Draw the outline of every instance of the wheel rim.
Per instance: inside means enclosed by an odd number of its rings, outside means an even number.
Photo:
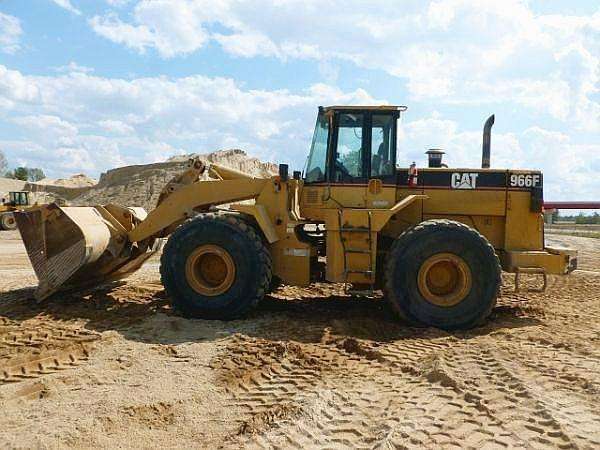
[[[210,296],[216,296],[224,293],[231,287],[235,279],[235,265],[231,256],[227,251],[220,247],[215,245],[202,245],[194,250],[187,259],[185,268],[187,281],[192,288],[201,295]]]
[[[429,257],[422,265],[418,274],[418,287],[421,294],[427,301],[437,306],[446,307],[451,307],[461,302],[467,296],[471,289],[472,285],[472,280],[470,268],[464,260],[460,256],[449,253],[441,253]]]
[[[2,219],[3,224],[6,229],[12,229],[16,228],[16,220],[12,214],[6,214]]]

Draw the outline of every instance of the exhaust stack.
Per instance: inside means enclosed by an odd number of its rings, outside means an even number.
[[[441,149],[432,148],[425,152],[428,156],[428,168],[440,168],[445,166],[442,161],[445,152]]]
[[[486,121],[484,125],[483,135],[482,154],[482,168],[490,168],[491,150],[491,129],[494,124],[495,120],[495,115],[491,115]]]

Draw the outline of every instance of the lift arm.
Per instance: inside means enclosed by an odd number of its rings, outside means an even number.
[[[242,178],[238,179],[199,181],[182,187],[173,193],[148,214],[146,218],[128,233],[129,242],[139,242],[152,237],[158,237],[163,231],[193,215],[194,210],[222,204],[256,198],[270,180],[262,179]]]

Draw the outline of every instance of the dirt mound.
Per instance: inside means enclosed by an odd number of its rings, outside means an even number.
[[[74,206],[80,206],[115,203],[127,206],[140,206],[148,210],[153,209],[164,186],[174,177],[186,169],[188,160],[194,156],[199,156],[207,162],[214,163],[233,168],[256,177],[267,177],[277,172],[277,166],[272,163],[262,162],[257,158],[248,156],[243,150],[232,149],[203,154],[192,154],[173,157],[164,162],[151,164],[127,166],[110,170],[102,174],[99,181],[82,174],[77,174],[65,179],[44,179],[39,182],[28,182],[0,177],[0,198],[8,198],[9,191],[27,191],[31,193],[31,202],[49,203],[59,200],[63,200]]]
[[[196,154],[177,156],[171,158],[166,162],[173,162],[186,163],[189,158],[193,156],[198,156],[211,163],[214,163],[230,167],[257,177],[269,176],[276,173],[278,169],[276,164],[267,162],[263,162],[254,157],[249,157],[245,151],[238,149],[230,149],[226,150],[221,150],[206,154]]]
[[[185,170],[188,159],[196,154],[172,157],[165,162],[152,164],[128,166],[111,170],[102,174],[97,185],[86,191],[72,202],[75,205],[87,205],[115,203],[127,206],[140,206],[148,210],[154,209],[159,195],[164,186],[175,176]],[[277,172],[276,164],[262,162],[258,159],[247,155],[244,151],[237,149],[223,150],[207,154],[198,154],[203,160],[233,168],[257,177],[269,176]]]
[[[70,200],[80,195],[92,186],[96,184],[96,180],[90,178],[83,174],[79,174],[66,179],[44,179],[38,182],[30,182],[0,177],[0,198],[8,199],[9,192],[18,191],[25,191],[30,192],[30,201],[34,203],[50,203],[59,200]]]
[[[61,178],[57,179],[52,179],[46,178],[35,184],[53,186],[60,186],[70,188],[76,188],[91,187],[97,184],[97,180],[91,178],[84,174],[77,174],[65,179]]]
[[[8,193],[12,191],[21,191],[27,183],[23,181],[12,179],[0,177],[0,198],[8,199]]]

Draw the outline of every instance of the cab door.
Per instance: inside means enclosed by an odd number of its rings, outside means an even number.
[[[366,195],[366,208],[385,209],[390,208],[395,204],[396,190],[396,180],[397,176],[396,167],[397,123],[398,113],[381,113],[374,111],[368,116],[368,142],[369,150],[368,166],[369,180]]]
[[[391,208],[395,201],[396,175],[396,130],[398,114],[396,111],[358,110],[356,111],[337,111],[335,115],[329,165],[329,176],[331,195],[333,201],[345,207],[360,208]]]
[[[369,172],[368,166],[369,154],[368,129],[367,124],[369,120],[368,115],[363,111],[336,111],[333,118],[333,130],[329,166],[329,207],[364,208],[366,205],[366,195]]]

